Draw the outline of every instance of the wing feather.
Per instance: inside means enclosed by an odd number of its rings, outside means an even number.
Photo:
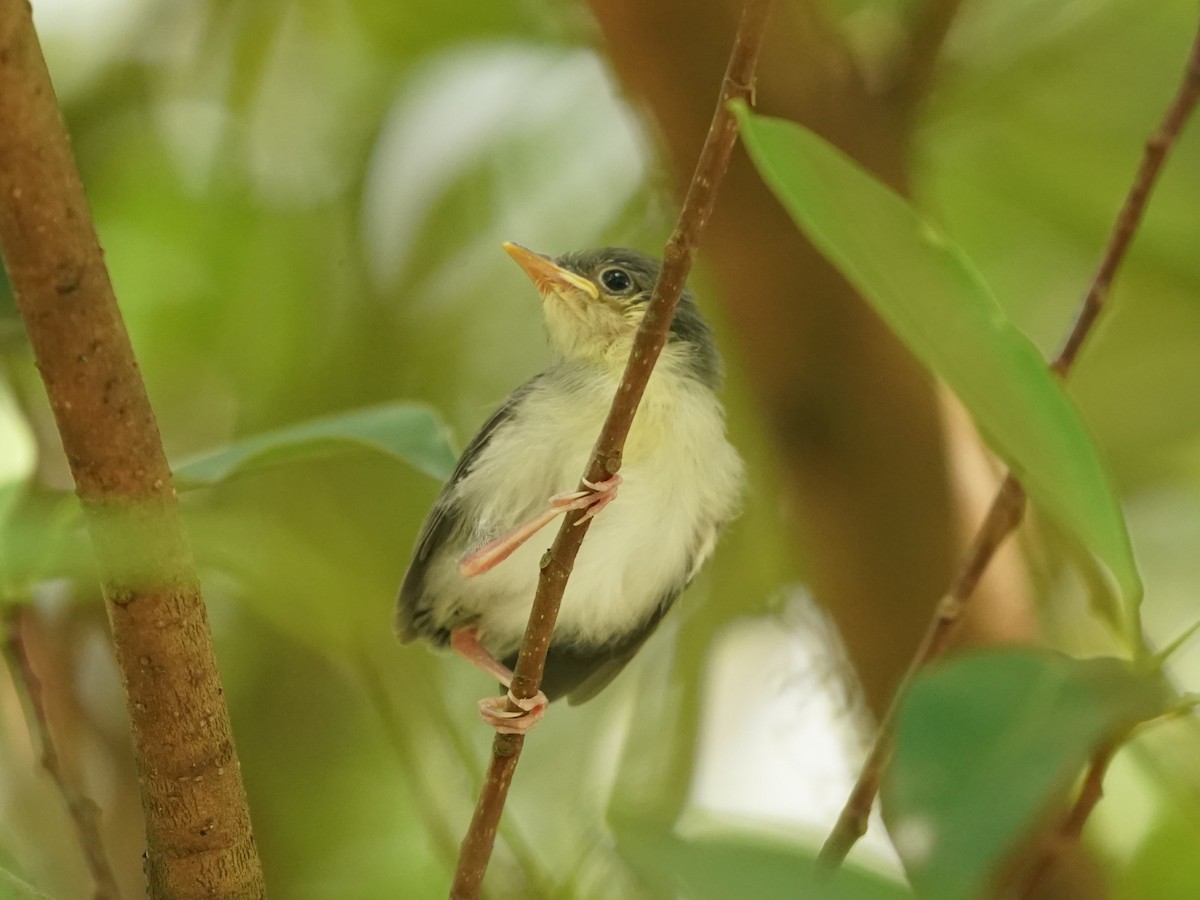
[[[488,419],[467,445],[450,477],[443,486],[418,536],[411,561],[400,588],[396,609],[395,628],[401,642],[407,643],[419,637],[425,637],[443,645],[449,637],[446,629],[434,626],[428,619],[433,603],[426,593],[425,582],[430,566],[464,524],[461,511],[454,501],[454,488],[470,470],[499,428],[513,417],[516,408],[539,380],[538,376],[518,387]]]

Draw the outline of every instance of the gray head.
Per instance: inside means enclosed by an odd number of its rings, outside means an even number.
[[[618,370],[623,369],[634,335],[643,318],[661,267],[660,261],[632,249],[608,247],[569,253],[550,259],[513,244],[504,246],[534,282],[542,296],[550,342],[562,356],[591,359]],[[685,289],[674,314],[663,362],[715,389],[722,379],[721,361],[710,329],[701,314],[693,295]]]

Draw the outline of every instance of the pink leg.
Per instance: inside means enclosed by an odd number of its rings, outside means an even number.
[[[494,678],[506,686],[510,686],[513,675],[512,671],[489,652],[480,642],[478,628],[474,626],[457,627],[451,631],[450,643],[452,650],[480,670]]]
[[[622,479],[619,473],[604,481],[595,483],[585,482],[589,490],[557,494],[551,497],[545,510],[502,536],[486,543],[463,556],[459,563],[459,572],[465,577],[473,577],[487,572],[506,559],[530,538],[559,515],[570,510],[586,509],[585,513],[575,524],[592,518],[615,498]]]
[[[515,698],[510,691],[506,696],[485,698],[479,701],[479,712],[484,721],[500,733],[513,734],[524,734],[542,719],[549,701],[541,690],[534,698],[524,699]],[[451,633],[451,646],[454,651],[478,668],[498,680],[507,687],[511,686],[513,672],[493,656],[479,641],[477,628],[473,626],[454,629]],[[523,711],[509,711],[508,706],[509,700]]]

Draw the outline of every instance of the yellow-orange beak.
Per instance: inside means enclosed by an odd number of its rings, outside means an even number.
[[[599,299],[599,291],[592,282],[555,264],[552,260],[515,243],[505,242],[502,246],[524,271],[544,298],[552,292],[557,292],[565,288],[584,293],[593,300]]]

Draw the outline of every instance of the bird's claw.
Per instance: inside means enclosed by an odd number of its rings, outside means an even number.
[[[557,504],[561,510],[584,509],[585,513],[572,524],[578,525],[594,517],[616,498],[619,487],[623,480],[619,474],[615,474],[604,481],[592,482],[585,478],[581,481],[589,490],[571,492],[555,495],[550,501],[552,505]]]
[[[525,734],[543,718],[549,702],[545,694],[539,690],[534,698],[516,698],[510,690],[506,696],[488,697],[480,700],[478,705],[481,718],[500,734]],[[507,707],[510,702],[521,709],[512,711]]]
[[[606,505],[616,496],[618,487],[623,481],[622,477],[618,474],[602,481],[594,482],[582,478],[582,483],[586,486],[587,490],[570,491],[552,495],[549,499],[549,506],[559,511],[564,511],[576,509],[589,509],[596,504]]]
[[[599,482],[583,481],[588,489],[557,494],[550,497],[546,509],[531,519],[511,531],[468,552],[459,561],[458,569],[463,578],[471,578],[489,571],[506,559],[527,540],[558,515],[571,510],[586,509],[586,513],[573,524],[577,525],[595,516],[615,497],[622,479],[619,474]]]
[[[622,476],[618,474],[614,474],[610,478],[597,482],[593,482],[584,477],[581,482],[593,491],[600,493],[615,492],[623,480]]]

